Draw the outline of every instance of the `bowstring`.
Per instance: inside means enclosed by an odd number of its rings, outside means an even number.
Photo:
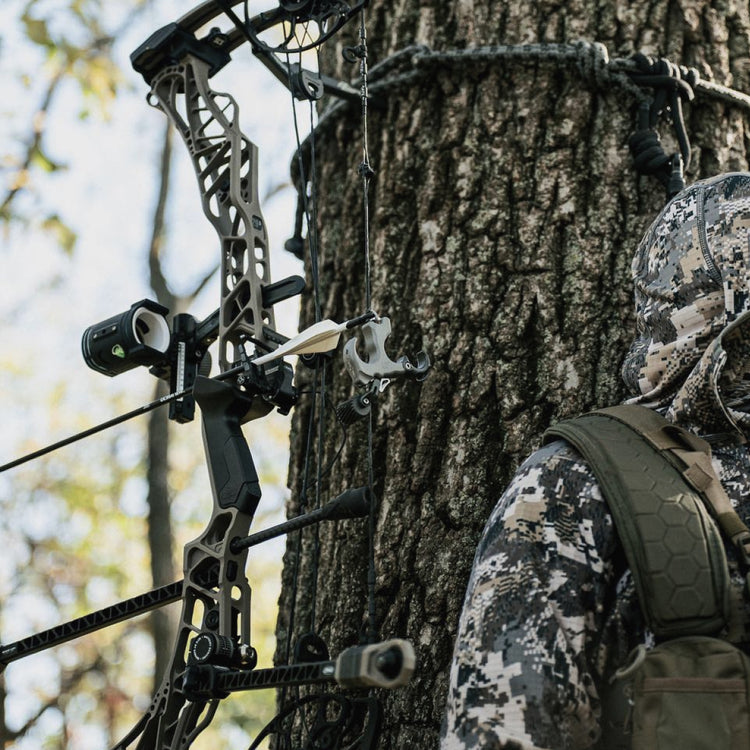
[[[320,385],[318,396],[319,405],[318,414],[318,448],[316,456],[315,509],[321,507],[322,502],[321,493],[323,462],[323,455],[326,434],[325,423],[325,411],[328,364],[326,358],[318,358],[321,372]],[[317,602],[317,585],[319,570],[320,540],[319,525],[315,524],[313,528],[313,563],[311,575],[313,583],[311,600],[310,623],[310,631],[315,633]],[[319,239],[317,233],[317,197],[315,139],[313,135],[311,141],[310,174],[311,196],[313,209],[312,216],[313,226],[307,232],[313,231],[315,236],[315,246],[316,267],[318,263]],[[320,306],[320,284],[318,276],[314,280],[316,299],[316,323],[322,318]],[[310,117],[310,133],[314,134],[314,105],[311,100],[309,107]],[[318,69],[320,69],[320,53],[316,50]],[[301,148],[299,140],[296,147]],[[313,253],[311,249],[311,258]]]
[[[322,319],[320,295],[317,181],[315,142],[314,106],[310,101],[310,175],[306,175],[298,124],[296,101],[293,94],[291,98],[299,177],[299,192],[302,201],[304,218],[307,225],[316,322]],[[370,249],[369,185],[374,172],[370,162],[368,138],[368,82],[367,37],[364,7],[360,12],[359,38],[361,119],[362,123],[362,159],[359,168],[362,186],[364,281],[365,311],[372,309],[372,269]],[[315,457],[315,508],[320,507],[322,481],[343,448],[343,441],[330,465],[324,471],[322,454],[326,436],[325,407],[327,399],[327,362],[318,358],[315,367],[313,381],[313,398],[307,431],[305,460],[300,499],[300,513],[307,509],[314,425],[317,420],[317,449]],[[367,480],[372,499],[368,516],[367,544],[368,550],[366,640],[369,644],[377,641],[377,619],[375,601],[376,572],[375,565],[375,538],[377,506],[374,493],[374,454],[373,443],[374,425],[372,412],[368,415],[366,457]],[[295,548],[290,613],[285,648],[285,659],[289,661],[296,614],[302,550],[302,531],[297,536]],[[313,525],[312,585],[310,609],[310,632],[315,633],[320,547],[319,528]],[[281,688],[280,705],[284,704],[287,697],[287,688]],[[320,70],[320,55],[316,48],[317,62]],[[287,65],[291,75],[290,59],[287,53]],[[311,191],[308,196],[308,179]],[[309,38],[309,30],[303,36]]]
[[[369,212],[369,186],[370,180],[374,173],[370,162],[368,140],[368,82],[367,37],[365,21],[365,13],[364,8],[360,12],[360,25],[359,32],[360,44],[359,48],[360,66],[360,89],[362,132],[362,160],[359,169],[362,182],[363,220],[364,238],[363,242],[365,273],[365,310],[369,311],[372,306],[370,245],[369,238],[370,227]]]
[[[365,310],[369,311],[372,307],[372,293],[371,280],[372,274],[370,246],[369,187],[374,172],[370,162],[368,138],[368,56],[365,12],[364,7],[360,10],[359,38],[361,119],[362,119],[362,161],[359,168],[362,182],[364,271],[365,275]],[[374,485],[374,457],[373,443],[374,427],[372,409],[368,414],[367,433],[367,479],[371,497],[367,536],[368,549],[367,596],[367,614],[366,635],[368,643],[375,643],[378,639],[375,595],[376,583],[375,546],[377,503]]]

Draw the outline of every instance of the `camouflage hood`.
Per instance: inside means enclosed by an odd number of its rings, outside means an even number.
[[[692,185],[670,202],[649,229],[637,251],[633,263],[638,334],[622,367],[624,380],[635,396],[631,401],[664,411],[670,419],[702,434],[728,433],[744,441],[750,434],[750,173],[731,173]]]

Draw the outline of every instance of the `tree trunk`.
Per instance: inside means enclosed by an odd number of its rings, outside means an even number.
[[[636,99],[616,87],[597,89],[576,66],[559,63],[489,60],[424,66],[424,75],[407,86],[387,90],[370,109],[369,150],[375,172],[370,191],[373,308],[392,320],[391,357],[426,349],[435,366],[423,384],[396,382],[379,398],[374,419],[374,486],[377,499],[377,609],[381,637],[407,637],[416,646],[419,669],[408,687],[386,694],[381,748],[434,748],[437,743],[455,631],[473,555],[483,524],[519,462],[537,446],[542,432],[552,421],[624,398],[619,368],[634,331],[630,263],[641,235],[666,201],[663,186],[635,173],[626,145],[636,123]],[[367,15],[370,66],[415,42],[442,51],[494,44],[601,42],[614,59],[639,51],[697,68],[703,77],[748,92],[750,33],[746,5],[728,3],[720,10],[704,2],[556,3],[425,0],[417,4],[373,0]],[[358,168],[362,134],[356,106],[330,117],[317,136],[323,316],[343,321],[364,311],[361,192]],[[321,526],[316,627],[334,652],[358,641],[365,612],[366,548],[361,520]],[[700,97],[685,112],[694,158],[686,181],[747,167],[744,112],[724,103]],[[324,500],[367,482],[365,426],[351,427],[343,453],[320,490]],[[295,413],[291,468],[292,514],[298,511],[310,404],[304,403]],[[330,370],[329,395],[334,404],[351,396],[352,386],[337,356]],[[358,43],[353,29],[326,58],[326,71],[348,81],[357,73],[340,58],[341,45]],[[287,553],[280,642],[287,636],[294,539]],[[311,584],[313,544],[303,544],[300,587]],[[334,455],[341,431],[328,420],[323,464]],[[309,628],[309,597],[299,594],[296,606],[299,633]],[[658,127],[667,142],[668,126],[663,122]],[[302,319],[312,321],[309,302]]]
[[[147,453],[148,515],[148,538],[153,586],[157,587],[173,582],[178,577],[174,559],[174,539],[171,517],[171,500],[169,488],[169,426],[168,411],[162,408],[151,412],[148,423]],[[161,265],[161,253],[166,235],[165,216],[169,193],[173,138],[171,127],[168,123],[165,128],[159,175],[159,187],[153,215],[151,236],[148,249],[149,281],[158,301],[175,315],[181,302],[170,290]],[[155,652],[154,677],[154,692],[158,690],[170,661],[172,645],[176,634],[176,619],[170,609],[157,609],[151,613],[150,620]],[[159,380],[155,388],[154,400],[167,395],[169,390],[165,381]]]
[[[149,414],[147,447],[148,521],[147,528],[153,586],[158,587],[172,582],[178,578],[174,562],[174,540],[171,518],[170,495],[168,479],[169,413],[163,407]],[[154,685],[157,690],[169,664],[176,629],[174,618],[169,609],[156,609],[150,615],[150,623],[155,647]],[[155,388],[154,399],[165,396],[169,390],[165,382],[160,380]]]

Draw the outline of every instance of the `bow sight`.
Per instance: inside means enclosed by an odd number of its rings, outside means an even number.
[[[171,334],[167,320],[168,309],[148,299],[132,304],[129,310],[87,328],[82,336],[82,351],[85,362],[91,369],[112,377],[140,366],[150,367],[151,373],[167,382],[174,399],[170,401],[169,418],[179,422],[191,421],[194,416],[194,400],[190,392],[199,373],[207,376],[211,366],[211,358],[206,349],[218,336],[218,311],[200,324],[189,314],[179,314],[174,317]]]
[[[166,319],[167,309],[156,303],[146,299],[140,302],[134,303],[129,310],[90,327],[83,333],[82,348],[84,359],[89,367],[108,376],[114,376],[141,365],[155,365],[164,361],[170,344],[169,328]]]
[[[112,377],[140,366],[148,366],[152,375],[167,381],[172,398],[169,403],[169,418],[181,423],[194,419],[195,403],[192,391],[198,375],[209,376],[212,359],[208,348],[219,336],[219,310],[200,322],[191,315],[184,313],[174,315],[171,334],[167,320],[168,309],[151,300],[145,299],[131,305],[130,309],[87,328],[82,337],[82,351],[85,363],[93,370]],[[296,401],[298,395],[292,384],[292,368],[284,361],[265,368],[247,358],[243,340],[237,348],[238,360],[222,374],[224,378],[231,377],[246,391],[261,396],[268,408],[261,407],[261,415],[276,406],[281,414],[287,414]],[[272,284],[260,285],[264,308],[299,294],[305,288],[304,280],[297,275]],[[267,334],[280,344],[288,340],[278,332],[266,330]]]

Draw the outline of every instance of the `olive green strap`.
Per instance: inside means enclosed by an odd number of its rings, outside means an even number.
[[[594,413],[606,414],[627,424],[638,432],[656,448],[664,452],[667,459],[682,473],[684,477],[702,496],[710,513],[719,526],[726,539],[736,547],[745,565],[750,567],[750,531],[735,511],[712,466],[710,445],[706,441],[682,428],[669,422],[651,409],[633,405],[623,405],[600,410]]]
[[[595,412],[554,425],[544,434],[545,442],[562,437],[579,451],[592,469],[607,501],[633,575],[641,606],[649,626],[657,637],[664,638],[690,634],[714,634],[726,627],[729,614],[729,576],[721,535],[697,489],[683,477],[684,461],[674,450],[705,455],[707,444],[689,433],[688,437],[653,411],[637,406],[621,406]],[[698,465],[703,472],[707,466],[699,460],[690,462],[689,466]],[[713,474],[709,459],[707,469]]]

